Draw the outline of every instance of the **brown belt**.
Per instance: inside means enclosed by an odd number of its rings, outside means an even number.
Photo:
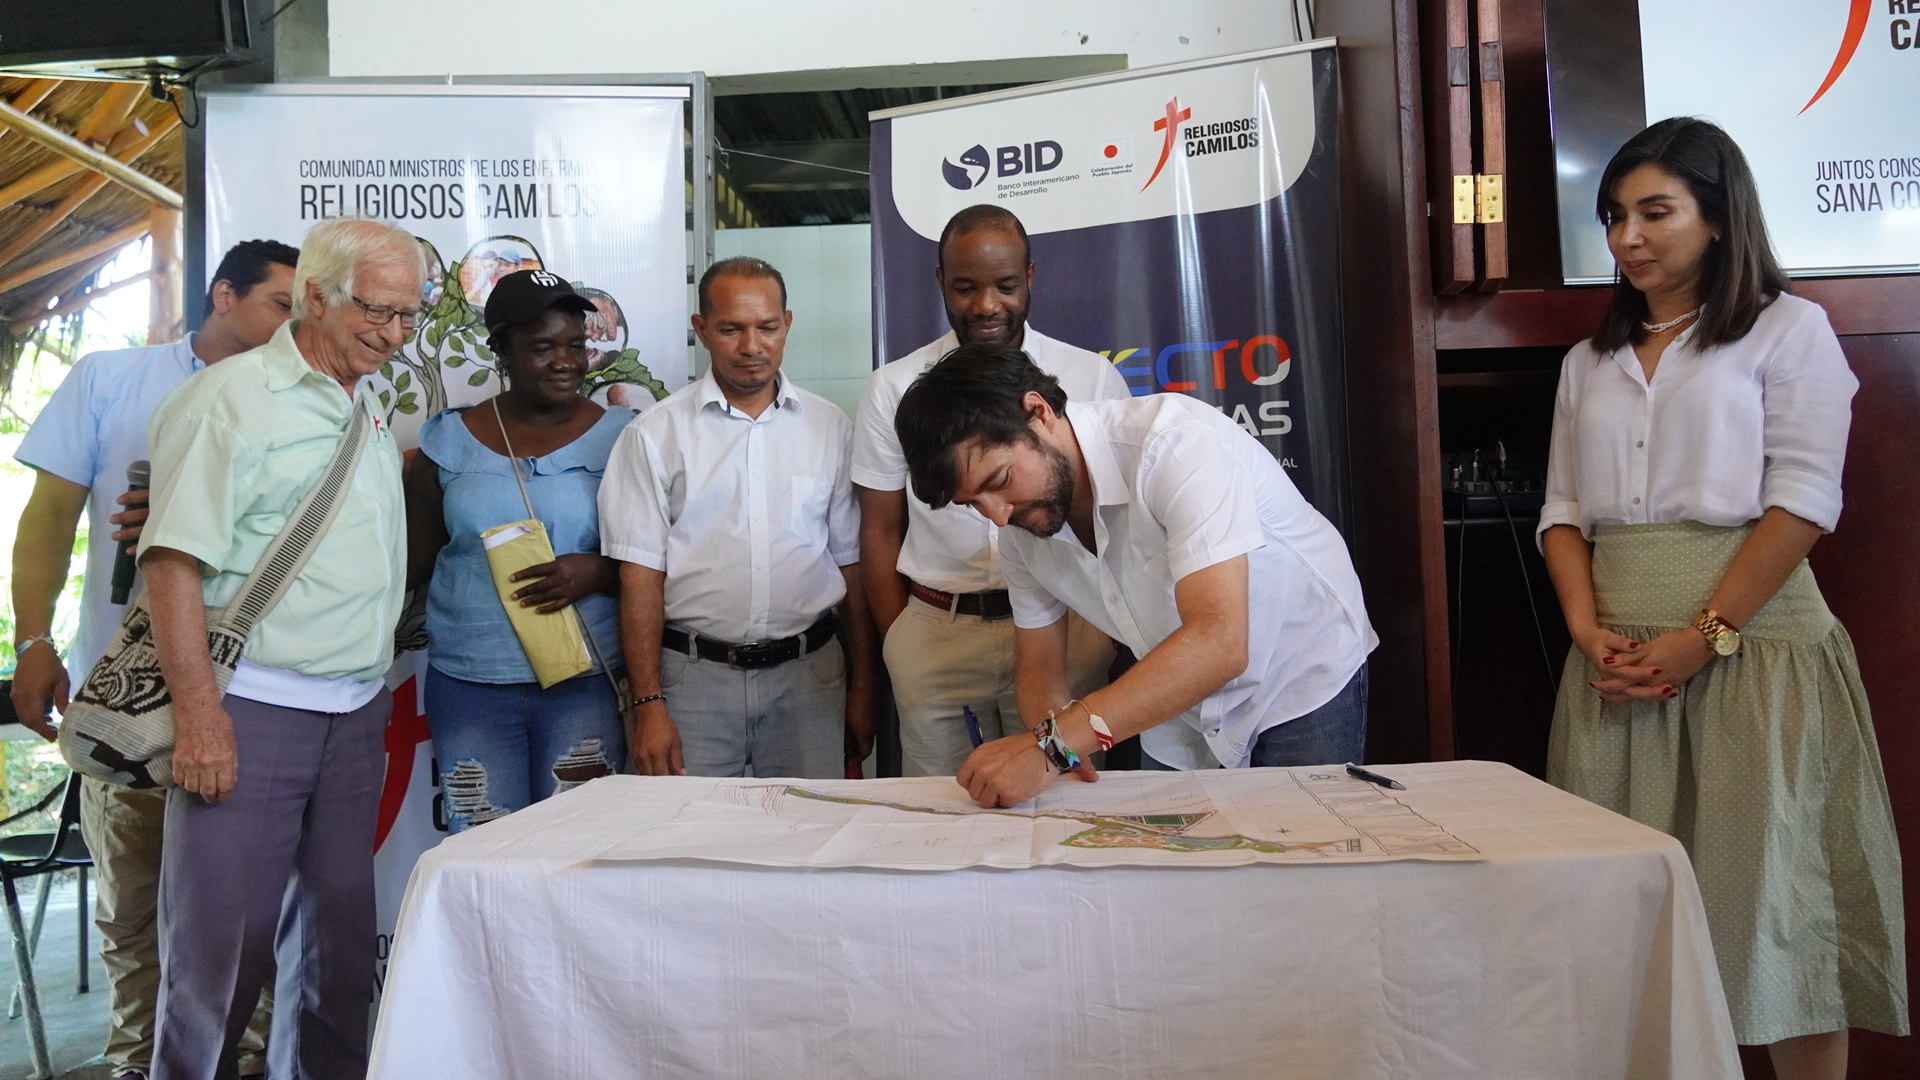
[[[1008,592],[1004,589],[956,595],[937,590],[909,580],[910,591],[913,596],[944,611],[973,616],[992,621],[1011,617],[1012,611]]]

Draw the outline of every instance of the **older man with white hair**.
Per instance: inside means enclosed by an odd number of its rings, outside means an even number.
[[[424,263],[418,242],[405,231],[367,220],[340,220],[308,232],[293,277],[293,319],[263,345],[192,376],[159,405],[149,430],[153,475],[151,511],[139,543],[160,660],[176,719],[175,786],[167,804],[159,905],[161,970],[153,1069],[154,1080],[208,1080],[235,1075],[236,1045],[280,947],[269,1071],[273,1076],[350,1077],[365,1073],[375,931],[372,849],[383,768],[383,733],[392,703],[383,685],[406,579],[401,457],[363,380],[400,348],[420,320]],[[254,626],[225,695],[217,688],[206,636],[207,610],[227,604],[334,455],[357,408],[369,411],[363,447],[345,499],[283,598]]]

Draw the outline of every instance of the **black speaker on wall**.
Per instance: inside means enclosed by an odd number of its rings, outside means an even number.
[[[246,0],[0,0],[0,74],[55,78],[128,79],[176,78],[264,59],[252,50]]]

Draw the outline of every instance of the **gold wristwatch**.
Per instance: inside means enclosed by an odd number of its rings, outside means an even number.
[[[1722,657],[1733,655],[1741,650],[1741,637],[1737,630],[1723,619],[1714,610],[1703,610],[1692,625],[1704,635],[1714,653]]]

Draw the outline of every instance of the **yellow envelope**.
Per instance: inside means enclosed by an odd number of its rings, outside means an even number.
[[[506,613],[538,681],[543,689],[593,669],[574,606],[543,615],[512,598],[512,594],[529,583],[510,581],[511,575],[527,568],[552,561],[555,557],[543,524],[535,519],[499,525],[480,534],[494,583]]]

